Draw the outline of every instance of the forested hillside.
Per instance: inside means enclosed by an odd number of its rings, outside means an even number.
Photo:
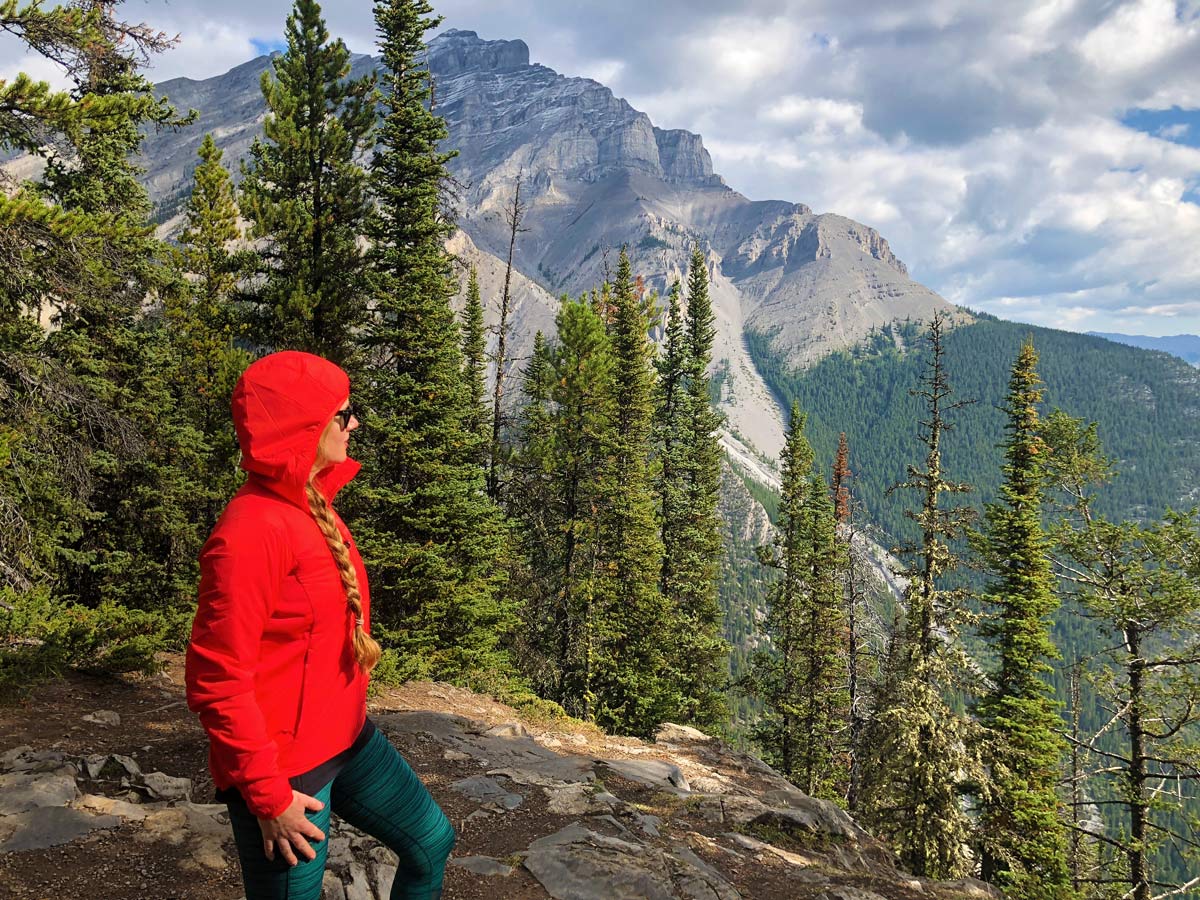
[[[951,329],[945,338],[947,370],[957,399],[975,401],[952,415],[953,430],[945,443],[945,466],[957,479],[974,485],[976,505],[993,499],[999,486],[1003,416],[1000,408],[1011,363],[1025,338],[1032,337],[1041,357],[1040,372],[1045,385],[1045,405],[1098,424],[1100,438],[1119,475],[1096,500],[1098,510],[1115,517],[1154,518],[1168,507],[1186,508],[1200,501],[1200,373],[1180,360],[1080,334],[1032,326],[979,315],[976,322]],[[818,458],[831,468],[840,432],[845,432],[850,446],[856,494],[865,507],[867,516],[896,538],[910,538],[915,530],[899,503],[886,495],[889,487],[905,480],[905,465],[915,459],[920,449],[913,424],[919,414],[918,400],[910,394],[928,360],[913,350],[923,326],[913,322],[890,326],[853,351],[833,353],[812,367],[794,370],[767,350],[767,335],[746,333],[755,362],[783,403],[797,402],[809,415],[809,434]]]
[[[941,454],[947,478],[973,487],[961,500],[980,510],[999,497],[1006,420],[1003,405],[1011,362],[1025,340],[1032,340],[1040,356],[1038,370],[1044,382],[1043,413],[1056,408],[1097,426],[1096,435],[1112,465],[1113,477],[1094,493],[1090,509],[1099,516],[1155,522],[1170,508],[1186,510],[1196,505],[1200,492],[1200,375],[1182,360],[1093,337],[979,316],[975,322],[952,329],[944,338],[946,370],[955,403],[964,403],[950,414]],[[921,398],[912,393],[931,361],[921,346],[922,325],[904,321],[874,334],[868,342],[852,351],[832,354],[808,369],[791,371],[769,352],[763,335],[748,333],[751,352],[767,380],[785,402],[795,402],[810,413],[807,428],[818,457],[831,468],[841,432],[846,434],[851,448],[854,492],[870,521],[880,524],[894,545],[918,538],[921,530],[891,487],[907,480],[906,468],[922,455],[915,422],[921,418]],[[1105,668],[1113,644],[1122,642],[1122,629],[1075,600],[1067,600],[1054,616],[1053,639],[1059,658],[1046,675],[1063,710],[1063,727],[1072,720],[1080,735],[1104,734],[1098,744],[1106,753],[1121,754],[1121,741],[1109,720],[1118,712],[1092,679]],[[1096,812],[1115,830],[1129,829],[1128,811],[1115,801],[1124,791],[1119,777],[1111,775],[1093,785]],[[1166,841],[1154,853],[1160,872],[1183,883],[1192,877],[1185,842]],[[957,546],[970,563],[957,577],[976,593],[987,582],[976,555],[961,538]],[[1189,833],[1187,818],[1200,812],[1200,802],[1193,798],[1180,812],[1166,814],[1165,824],[1183,835]],[[990,666],[994,647],[971,631],[963,636],[980,662]],[[1187,633],[1159,635],[1156,649],[1191,646]],[[1060,505],[1049,505],[1044,522],[1051,526],[1064,512],[1065,496],[1050,494]],[[1086,589],[1066,578],[1058,588],[1064,596]],[[1168,598],[1156,595],[1147,602],[1169,604]],[[1075,685],[1071,670],[1078,662],[1080,679]]]

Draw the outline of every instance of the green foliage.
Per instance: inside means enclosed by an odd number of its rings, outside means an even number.
[[[954,327],[945,337],[946,370],[962,395],[979,401],[955,413],[955,438],[945,447],[945,466],[976,487],[980,499],[996,498],[1001,481],[1002,454],[997,445],[1005,424],[1002,408],[1011,364],[1028,336],[1039,347],[1039,370],[1052,404],[1098,425],[1099,433],[1120,475],[1096,500],[1098,511],[1112,518],[1153,518],[1169,506],[1180,506],[1200,477],[1197,389],[1200,373],[1180,360],[1087,336],[980,316],[974,323]],[[912,347],[919,333],[919,325],[898,323],[856,351],[834,353],[807,369],[792,371],[769,347],[769,334],[746,333],[753,361],[785,405],[795,401],[810,414],[808,429],[819,460],[831,465],[841,431],[855,449],[855,480],[867,519],[878,524],[895,540],[912,540],[917,530],[886,490],[906,477],[903,463],[921,450],[911,426],[920,414],[920,405],[907,391],[920,377],[923,355],[896,349]]]
[[[229,174],[221,162],[223,153],[214,143],[211,133],[206,133],[198,152],[201,161],[194,172],[194,185],[185,210],[185,226],[178,239],[183,248],[185,270],[195,275],[200,294],[211,302],[227,297],[234,288],[238,273],[235,258],[229,251],[228,244],[241,236],[237,223],[238,211]]]
[[[21,593],[0,588],[0,674],[0,697],[26,694],[38,680],[60,675],[68,668],[110,672],[129,672],[154,673],[159,666],[157,654],[178,638],[183,622],[152,613],[127,609],[117,604],[105,603],[94,609],[77,604],[64,604],[52,599],[48,589],[43,588]]]
[[[491,408],[485,397],[487,365],[486,352],[486,333],[484,323],[484,313],[476,267],[472,266],[470,270],[463,319],[463,352],[465,365],[464,376],[468,384],[470,406],[473,411],[472,421],[469,425],[470,429],[478,434],[481,447],[480,466],[485,463],[483,448],[490,442],[492,433]]]
[[[944,466],[977,487],[981,501],[997,499],[1002,477],[1003,454],[998,444],[1004,428],[1003,404],[1011,362],[1030,335],[1039,347],[1039,370],[1051,403],[1095,424],[1091,440],[1103,442],[1112,458],[1116,477],[1089,500],[1094,512],[1110,520],[1155,521],[1170,506],[1186,506],[1200,475],[1197,426],[1197,371],[1179,360],[1092,337],[1004,321],[980,315],[974,323],[955,327],[945,338],[946,368],[961,393],[980,401],[956,412],[953,439],[944,447]],[[918,531],[885,489],[903,476],[903,462],[919,448],[910,425],[920,414],[919,405],[905,390],[918,376],[923,356],[909,352],[920,330],[916,323],[895,323],[852,352],[834,354],[803,371],[790,372],[769,348],[766,334],[747,334],[753,358],[774,390],[785,399],[795,398],[811,412],[809,431],[819,458],[832,461],[840,431],[845,431],[855,451],[856,494],[864,505],[866,518],[883,526],[892,542],[913,539]],[[1054,618],[1053,639],[1065,660],[1087,659],[1111,644],[1094,620],[1069,599]],[[1084,734],[1096,734],[1112,715],[1087,681],[1083,683],[1081,726]],[[1153,853],[1157,870],[1168,880],[1182,880],[1191,869],[1169,841]],[[1099,806],[1111,835],[1125,822],[1117,806]],[[1067,680],[1062,666],[1047,675],[1061,701],[1067,697]],[[987,647],[979,640],[971,647],[981,659],[988,659]],[[1173,828],[1185,827],[1183,818],[1170,821]]]
[[[66,147],[48,163],[41,183],[30,187],[76,220],[92,222],[99,230],[79,247],[24,245],[47,275],[24,271],[26,292],[36,301],[51,299],[56,329],[25,346],[24,373],[50,373],[47,380],[26,377],[18,391],[25,402],[55,384],[59,396],[46,412],[27,421],[23,439],[73,432],[75,439],[49,452],[71,468],[66,492],[51,487],[43,499],[70,517],[55,528],[54,579],[56,593],[94,607],[107,601],[148,610],[169,610],[189,601],[193,587],[201,518],[197,502],[202,437],[178,408],[179,393],[187,389],[170,366],[169,335],[158,315],[160,298],[176,287],[168,256],[148,225],[149,204],[131,159],[139,150],[144,126],[172,127],[183,123],[137,71],[138,53],[163,49],[170,43],[154,33],[113,20],[110,7],[99,4],[88,18],[89,37],[72,73],[81,100],[109,109],[109,117],[65,129]],[[40,221],[63,227],[64,219],[47,217]],[[8,313],[19,317],[25,310],[10,305]],[[55,281],[66,272],[71,282]]]
[[[663,549],[656,517],[653,474],[650,462],[654,374],[647,316],[635,291],[628,254],[622,249],[612,290],[612,312],[608,327],[613,368],[612,383],[611,477],[600,515],[601,580],[596,601],[600,604],[591,668],[591,688],[596,697],[593,716],[599,726],[648,736],[663,718],[666,686],[660,681],[671,613],[658,585]]]
[[[987,504],[984,529],[975,542],[990,579],[982,599],[991,614],[985,618],[980,632],[989,639],[998,662],[975,712],[988,737],[984,758],[990,769],[990,786],[984,794],[980,828],[983,879],[1003,885],[1012,897],[1046,900],[1071,896],[1062,810],[1056,791],[1066,747],[1060,733],[1063,723],[1045,677],[1058,654],[1050,636],[1050,617],[1058,606],[1047,544],[1042,525],[1042,499],[1049,448],[1042,436],[1037,406],[1043,397],[1036,369],[1038,356],[1031,342],[1026,342],[1014,363],[1004,408],[1007,417],[1004,473],[999,502]]]
[[[726,693],[729,645],[722,639],[722,610],[718,600],[722,546],[721,524],[718,512],[721,453],[717,435],[724,418],[713,408],[708,370],[715,332],[704,255],[697,246],[691,256],[686,317],[681,314],[678,284],[670,292],[664,355],[658,361],[658,384],[656,392],[655,442],[659,449],[660,470],[657,487],[663,548],[660,589],[668,605],[672,628],[666,664],[677,706],[673,718],[712,729],[727,717]]]
[[[301,349],[321,355],[354,372],[357,368],[354,331],[365,315],[365,256],[358,243],[369,205],[365,173],[355,159],[373,143],[375,76],[349,80],[350,53],[341,39],[331,40],[316,0],[296,0],[286,26],[287,50],[274,59],[273,71],[263,72],[262,91],[269,111],[263,125],[265,141],[254,141],[241,185],[243,214],[254,222],[249,235],[265,240],[259,252],[258,278],[249,297],[257,317],[256,342],[273,349]]]
[[[1060,566],[1080,605],[1101,628],[1100,650],[1082,662],[1087,679],[1107,722],[1079,744],[1090,768],[1088,788],[1106,804],[1110,838],[1122,859],[1121,877],[1129,886],[1128,896],[1144,900],[1194,871],[1197,829],[1195,811],[1200,805],[1196,782],[1200,775],[1200,645],[1200,514],[1168,512],[1162,520],[1149,523],[1112,522],[1095,513],[1091,492],[1112,475],[1097,440],[1095,428],[1058,411],[1047,421],[1046,440],[1051,449],[1049,475],[1070,501],[1056,534]]]
[[[779,532],[773,546],[760,548],[760,561],[779,571],[779,577],[769,595],[766,628],[772,647],[756,654],[752,664],[752,686],[766,708],[754,736],[775,766],[809,795],[839,800],[845,791],[845,723],[849,715],[845,673],[844,623],[840,579],[844,548],[835,538],[834,513],[826,482],[815,468],[812,450],[804,434],[805,416],[793,405],[781,463],[782,481]]]
[[[231,301],[237,282],[247,265],[246,253],[229,251],[228,244],[239,237],[238,212],[228,171],[221,164],[222,153],[207,134],[198,151],[201,161],[194,174],[194,187],[185,210],[187,224],[180,236],[181,266],[191,278],[186,289],[179,287],[164,296],[164,317],[170,338],[171,368],[189,389],[180,399],[181,408],[204,437],[208,449],[200,461],[202,472],[198,479],[206,500],[203,532],[213,527],[223,505],[241,483],[235,436],[228,422],[230,399],[237,379],[253,358],[234,343],[246,330]]]
[[[757,551],[759,537],[757,533],[744,531],[746,523],[761,522],[761,514],[754,506],[758,496],[751,491],[755,487],[778,508],[780,495],[769,487],[765,487],[728,462],[722,465],[720,506],[722,534],[718,596],[722,611],[722,635],[730,645],[728,673],[730,687],[726,694],[728,717],[723,727],[723,735],[730,743],[743,749],[751,749],[750,735],[753,722],[762,715],[762,702],[747,689],[752,653],[764,641],[759,622],[760,611],[766,608],[766,595],[774,582],[776,571],[759,563]]]
[[[382,46],[383,120],[370,174],[373,203],[366,227],[371,243],[371,313],[364,329],[367,357],[362,383],[369,415],[362,429],[365,472],[347,494],[357,514],[356,533],[372,576],[372,608],[383,642],[403,651],[404,677],[466,678],[470,672],[512,668],[501,641],[513,625],[513,608],[503,593],[510,539],[499,509],[483,494],[484,474],[479,465],[480,437],[471,427],[473,416],[459,330],[450,302],[455,291],[451,259],[444,246],[454,227],[441,202],[449,155],[437,149],[446,134],[445,122],[429,110],[430,87],[422,34],[437,23],[426,2],[377,2],[375,15]]]
[[[597,701],[592,662],[599,642],[602,551],[600,514],[612,497],[613,357],[604,324],[585,297],[575,302],[565,298],[556,318],[557,344],[552,350],[544,343],[537,347],[524,381],[527,401],[522,418],[523,445],[518,450],[511,502],[529,542],[532,582],[527,602],[526,625],[531,652],[523,665],[538,692],[559,702],[570,714],[593,720]]]
[[[866,745],[872,752],[863,765],[862,810],[865,820],[891,841],[904,867],[915,874],[942,879],[962,876],[969,871],[967,848],[972,828],[960,804],[969,782],[983,779],[971,750],[976,738],[972,724],[949,705],[950,698],[969,690],[969,664],[958,638],[964,612],[964,591],[946,586],[946,578],[960,563],[951,548],[972,518],[970,507],[944,505],[944,497],[968,492],[970,485],[949,480],[943,465],[943,439],[952,423],[946,416],[964,404],[954,400],[945,364],[942,316],[934,315],[928,335],[928,353],[922,355],[925,369],[914,394],[921,402],[919,441],[927,448],[922,465],[908,465],[906,479],[895,487],[914,493],[918,509],[907,511],[919,530],[919,539],[901,547],[906,564],[897,574],[905,579],[903,623],[894,635],[888,663],[875,700],[875,717],[868,727]]]
[[[520,609],[521,623],[515,633],[515,655],[520,669],[540,696],[554,696],[559,687],[559,673],[555,661],[554,615],[557,608],[558,538],[558,513],[554,506],[556,461],[553,444],[551,392],[554,381],[553,355],[542,331],[535,333],[533,350],[522,375],[522,405],[516,421],[517,440],[510,461],[510,480],[506,498],[510,519],[515,523],[514,538],[518,551],[513,555],[511,585],[525,599]]]
[[[646,234],[637,242],[637,249],[642,250],[667,249],[670,247],[670,243],[652,234]]]

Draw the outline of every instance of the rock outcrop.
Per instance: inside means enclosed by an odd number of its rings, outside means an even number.
[[[805,795],[757,759],[689,727],[663,724],[652,743],[610,736],[564,718],[541,724],[522,721],[514,710],[452,686],[416,684],[385,695],[372,711],[373,719],[407,757],[454,821],[460,837],[447,885],[485,881],[492,896],[573,900],[736,900],[740,898],[927,898],[985,898],[995,893],[982,883],[937,884],[897,871],[890,852],[835,805]],[[0,753],[0,858],[86,841],[89,834],[121,828],[136,845],[170,847],[197,881],[226,869],[233,855],[225,806],[193,802],[191,781],[158,772],[142,772],[135,760],[118,753],[80,755],[17,746]],[[383,900],[396,876],[397,859],[389,850],[335,818],[330,830],[324,896],[333,900]]]

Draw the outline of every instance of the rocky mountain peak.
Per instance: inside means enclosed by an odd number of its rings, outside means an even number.
[[[699,135],[680,129],[657,129],[646,115],[593,79],[564,76],[545,66],[530,63],[528,46],[522,40],[484,40],[472,31],[450,30],[435,37],[429,44],[429,66],[435,82],[441,112],[451,124],[460,157],[455,161],[456,174],[475,185],[497,170],[505,180],[518,171],[594,182],[620,170],[641,172],[667,182],[701,186],[724,185],[713,173],[711,158]]]
[[[460,74],[465,71],[486,72],[504,72],[530,66],[530,52],[527,44],[521,40],[483,40],[474,31],[451,29],[438,35],[429,42],[428,49],[431,69],[444,76]]]
[[[795,270],[813,262],[835,258],[871,258],[903,276],[908,274],[906,265],[894,255],[886,240],[874,229],[841,216],[830,214],[815,215],[808,207],[799,204],[773,217],[767,218],[727,257],[725,269],[729,274],[752,275],[761,269],[782,267],[784,271]]]

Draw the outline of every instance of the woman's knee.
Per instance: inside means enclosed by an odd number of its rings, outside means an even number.
[[[422,829],[416,834],[410,834],[409,839],[400,846],[392,846],[399,858],[399,866],[411,881],[423,883],[427,881],[439,879],[457,839],[456,833],[449,820],[437,805],[433,804]]]

